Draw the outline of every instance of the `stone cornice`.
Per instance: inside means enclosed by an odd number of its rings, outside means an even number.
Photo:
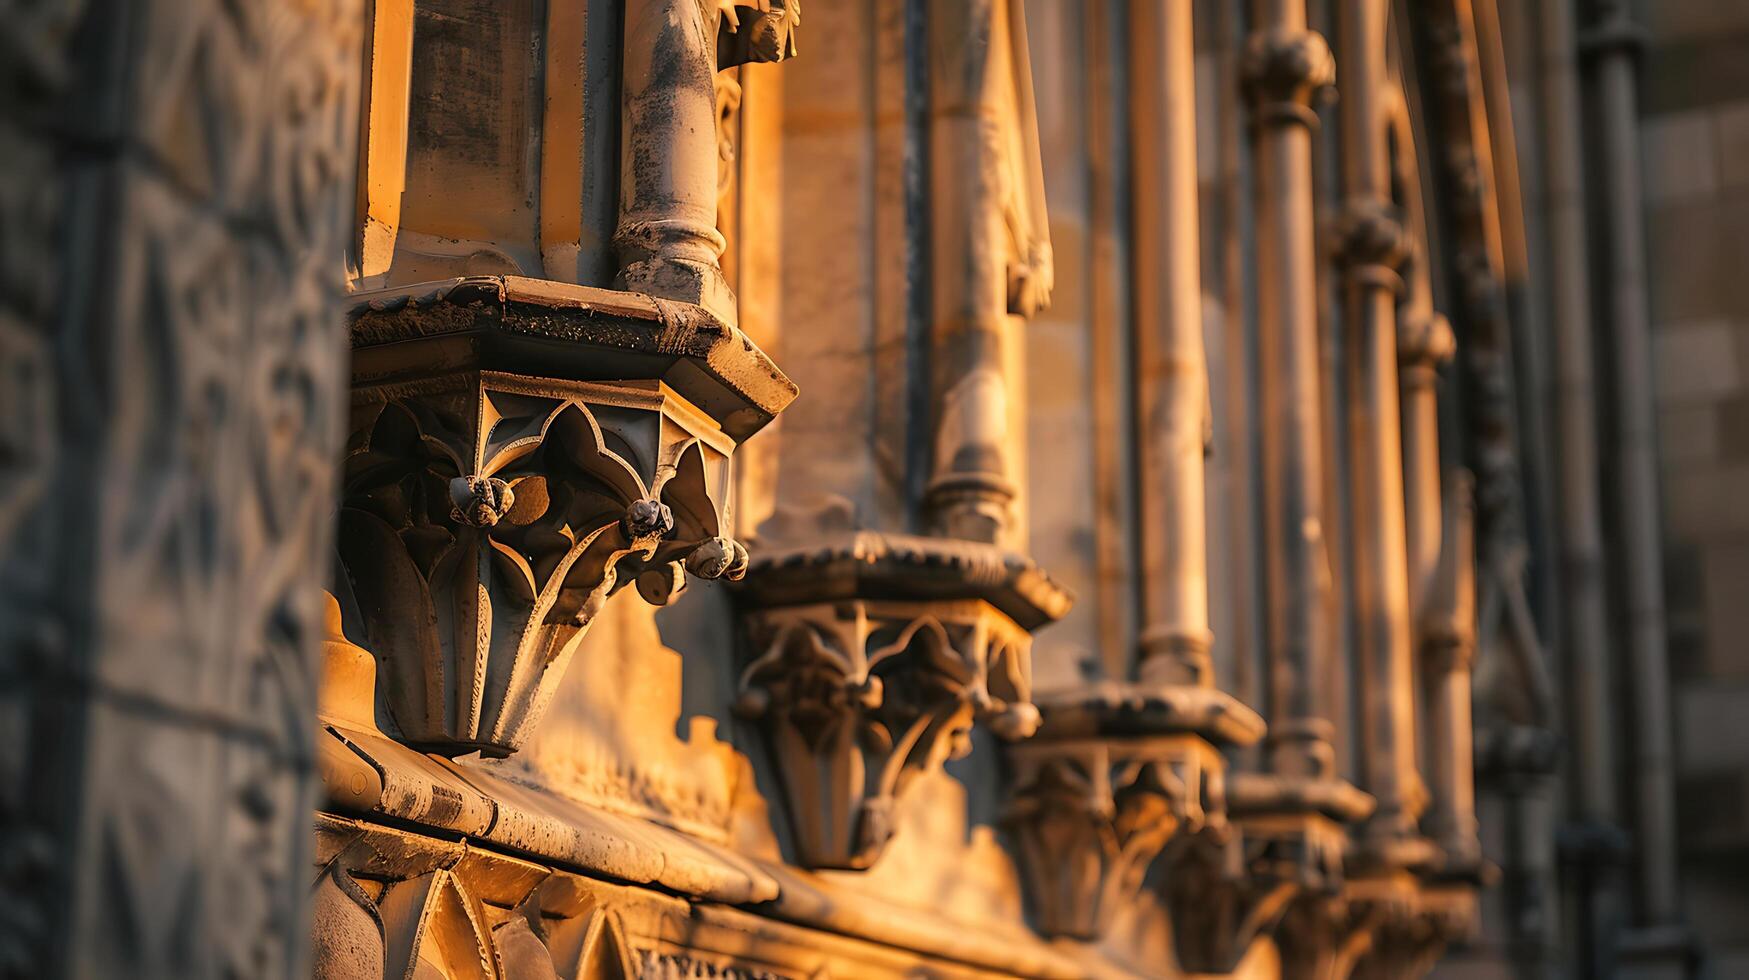
[[[1180,734],[1195,734],[1215,744],[1243,747],[1255,744],[1264,734],[1265,724],[1258,714],[1232,696],[1214,688],[1197,686],[1103,682],[1072,690],[1038,695],[1034,700],[1043,718],[1035,740],[1075,739],[1092,737],[1117,738]]]
[[[737,443],[759,430],[795,398],[799,390],[747,336],[700,306],[627,292],[514,276],[482,276],[429,282],[353,294],[350,315],[355,383],[379,383],[459,362],[482,363],[494,369],[584,382],[658,377],[714,419]]]
[[[747,605],[763,607],[859,598],[922,601],[975,599],[989,603],[1029,632],[1062,617],[1073,603],[1073,596],[1027,557],[991,545],[969,541],[858,530],[800,546],[768,549],[754,547],[746,578],[735,590]]]

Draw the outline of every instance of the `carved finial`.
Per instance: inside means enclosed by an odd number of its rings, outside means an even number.
[[[1405,311],[1398,319],[1398,360],[1406,366],[1421,365],[1435,367],[1450,360],[1456,350],[1455,336],[1446,317],[1434,311]]]

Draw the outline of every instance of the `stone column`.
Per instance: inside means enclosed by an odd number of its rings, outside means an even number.
[[[0,791],[5,909],[0,932],[0,974],[10,977],[307,977],[307,871],[312,845],[314,678],[346,380],[345,326],[336,306],[351,225],[364,12],[356,0],[273,0],[233,5],[185,0],[38,4],[8,14],[0,80],[0,468],[0,722]]]
[[[1023,12],[1018,0],[972,0],[968,2],[927,4],[929,215],[931,321],[930,372],[933,391],[934,457],[925,502],[926,522],[933,532],[951,537],[1018,547],[1024,524],[1016,498],[1023,462],[1019,457],[1024,375],[1020,346],[1013,335],[1022,320],[1049,301],[1052,269]]]
[[[1474,654],[1475,599],[1473,485],[1467,473],[1458,475],[1446,491],[1440,563],[1425,606],[1420,607],[1420,645],[1424,663],[1426,724],[1432,782],[1430,831],[1441,850],[1441,868],[1450,874],[1467,876],[1479,873],[1481,858],[1475,803],[1474,783],[1471,668]],[[1440,507],[1438,497],[1411,508],[1412,515],[1423,506]]]
[[[1630,701],[1634,722],[1634,800],[1640,924],[1649,928],[1673,927],[1679,919],[1675,803],[1675,758],[1672,746],[1655,418],[1653,399],[1636,88],[1638,31],[1625,0],[1602,2],[1599,23],[1590,41],[1596,53],[1606,196],[1610,221],[1606,260],[1609,289],[1609,324],[1615,357],[1614,398],[1617,443],[1615,479],[1620,489],[1621,561],[1628,626]]]
[[[1343,267],[1345,312],[1348,323],[1348,389],[1354,523],[1353,553],[1357,641],[1362,665],[1361,755],[1366,788],[1378,802],[1365,834],[1371,847],[1380,849],[1413,836],[1425,796],[1416,765],[1415,708],[1397,354],[1397,303],[1404,284],[1397,270],[1406,255],[1404,230],[1392,198],[1387,116],[1385,110],[1387,0],[1353,0],[1337,5],[1344,73],[1340,106],[1343,208],[1339,259]]]
[[[1259,329],[1260,333],[1263,444],[1264,548],[1267,558],[1270,767],[1280,775],[1317,778],[1334,774],[1327,699],[1321,690],[1330,660],[1330,582],[1324,530],[1323,472],[1316,281],[1316,248],[1312,202],[1311,137],[1318,120],[1310,105],[1315,92],[1333,81],[1334,67],[1325,39],[1307,28],[1305,0],[1257,0],[1243,72],[1254,105]]]
[[[1135,156],[1135,266],[1138,372],[1136,385],[1142,481],[1147,490],[1140,495],[1142,547],[1142,627],[1139,673],[1142,681],[1212,685],[1203,457],[1208,385],[1202,330],[1196,159],[1194,49],[1191,0],[1138,0],[1130,5]]]
[[[1582,112],[1571,0],[1551,0],[1541,6],[1545,80],[1543,88],[1550,247],[1550,290],[1557,357],[1557,408],[1560,430],[1559,514],[1568,670],[1573,759],[1579,777],[1580,818],[1611,825],[1618,821],[1610,685],[1611,665],[1598,465],[1590,285],[1587,262],[1588,238],[1585,213],[1584,144],[1579,126]]]
[[[718,263],[726,243],[717,229],[718,168],[717,107],[714,80],[717,63],[717,23],[710,7],[695,0],[626,0],[624,18],[620,217],[615,239],[621,261],[617,287],[702,306],[728,325],[737,322],[735,299]]]

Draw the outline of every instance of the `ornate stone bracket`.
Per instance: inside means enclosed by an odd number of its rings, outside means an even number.
[[[537,723],[574,647],[610,594],[634,582],[646,600],[665,604],[684,586],[683,572],[706,578],[737,578],[746,569],[746,550],[727,536],[734,428],[744,434],[756,426],[764,401],[782,404],[787,383],[749,343],[739,366],[683,354],[696,335],[653,339],[652,351],[640,350],[638,327],[669,333],[664,308],[639,297],[524,282],[460,283],[423,302],[372,303],[357,316],[353,419],[344,477],[339,545],[348,628],[382,660],[386,705],[402,740],[442,754],[510,754]],[[642,300],[651,323],[627,316]],[[538,366],[542,376],[494,371]],[[589,302],[618,298],[611,312]]]
[[[798,862],[810,867],[864,869],[873,864],[892,835],[894,803],[911,776],[970,751],[969,729],[981,720],[1003,739],[1026,738],[1039,724],[1031,699],[1029,630],[1059,617],[1070,602],[1067,595],[1026,560],[987,545],[862,532],[826,546],[758,556],[739,592],[746,607],[751,655],[740,676],[737,713],[762,727],[787,796]]]
[[[1337,779],[1299,779],[1253,773],[1234,773],[1228,779],[1228,809],[1234,834],[1226,841],[1197,842],[1161,881],[1161,895],[1171,918],[1179,966],[1193,973],[1225,973],[1234,969],[1257,938],[1296,929],[1301,919],[1340,892],[1348,830],[1372,812],[1372,798]]]
[[[1406,874],[1389,878],[1360,880],[1349,883],[1345,897],[1349,920],[1364,929],[1364,938],[1353,952],[1350,970],[1344,975],[1359,980],[1395,980],[1425,976],[1450,943],[1472,936],[1476,928],[1476,896],[1473,884],[1432,885]]]
[[[1113,910],[1128,903],[1162,852],[1190,860],[1201,847],[1225,848],[1232,838],[1226,820],[1223,744],[1248,745],[1263,736],[1263,722],[1256,714],[1223,693],[1201,687],[1104,684],[1039,701],[1042,723],[1037,737],[1009,747],[1013,787],[1005,820],[1017,841],[1037,929],[1045,935],[1091,940],[1100,936]]]

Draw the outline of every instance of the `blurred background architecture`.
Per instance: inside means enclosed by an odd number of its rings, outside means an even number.
[[[569,0],[15,0],[0,11],[0,847],[0,977],[824,978],[828,977],[1679,978],[1749,974],[1749,658],[1749,289],[1749,3],[1703,0],[871,0]]]

